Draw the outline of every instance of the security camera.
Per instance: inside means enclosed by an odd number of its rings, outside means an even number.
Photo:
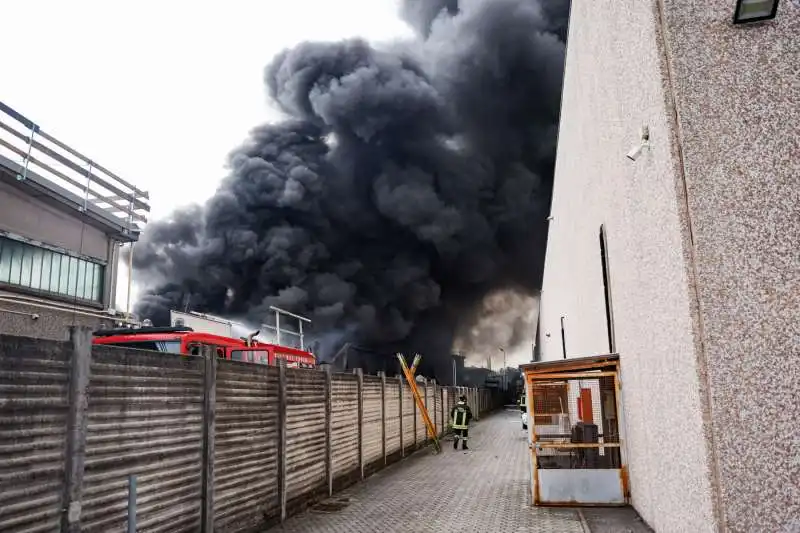
[[[646,125],[641,128],[640,133],[640,143],[636,146],[631,149],[626,155],[627,158],[633,161],[636,161],[642,153],[644,149],[649,148],[649,129]]]
[[[627,158],[633,161],[637,160],[641,154],[643,150],[647,145],[645,143],[641,143],[630,150],[626,155]]]
[[[40,315],[35,313],[33,314],[31,314],[31,319],[35,321],[39,319],[40,317]]]

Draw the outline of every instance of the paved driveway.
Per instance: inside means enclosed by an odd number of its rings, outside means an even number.
[[[452,451],[452,441],[444,442],[441,456],[424,450],[370,477],[367,481],[335,495],[328,511],[312,510],[287,520],[282,526],[275,526],[270,532],[323,533],[421,533],[425,532],[438,533],[520,533],[524,532],[579,533],[583,531],[578,515],[575,510],[534,508],[529,505],[529,484],[527,448],[518,410],[499,413],[481,420],[470,429],[470,452]]]

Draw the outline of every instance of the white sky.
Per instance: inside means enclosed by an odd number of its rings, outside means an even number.
[[[0,34],[0,99],[40,125],[47,132],[129,181],[151,193],[151,219],[163,217],[178,206],[210,197],[223,175],[226,155],[242,141],[253,126],[279,118],[279,113],[269,107],[262,79],[263,68],[278,51],[305,40],[336,40],[358,36],[374,41],[387,41],[412,34],[397,14],[397,0],[235,0],[200,3],[183,0],[146,0],[118,2],[91,0],[7,0],[2,5],[3,28]],[[127,297],[127,271],[122,268],[117,301],[118,308],[124,309]]]

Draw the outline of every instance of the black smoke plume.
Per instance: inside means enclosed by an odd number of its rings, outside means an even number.
[[[404,0],[401,13],[420,35],[416,41],[376,47],[357,39],[334,43],[307,42],[279,54],[264,71],[268,93],[287,116],[284,121],[253,129],[248,142],[230,155],[230,173],[204,206],[177,211],[170,219],[149,224],[134,258],[136,281],[146,289],[137,306],[139,315],[164,324],[172,307],[260,321],[273,304],[311,317],[328,355],[347,340],[378,349],[418,350],[430,357],[451,352],[455,334],[482,318],[484,298],[498,291],[532,295],[541,283],[554,162],[569,0]]]

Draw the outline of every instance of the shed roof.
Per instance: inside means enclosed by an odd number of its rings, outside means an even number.
[[[619,354],[606,354],[584,357],[572,358],[537,362],[520,365],[520,370],[527,375],[531,374],[589,370],[596,370],[605,368],[614,367],[618,364],[619,358]]]

